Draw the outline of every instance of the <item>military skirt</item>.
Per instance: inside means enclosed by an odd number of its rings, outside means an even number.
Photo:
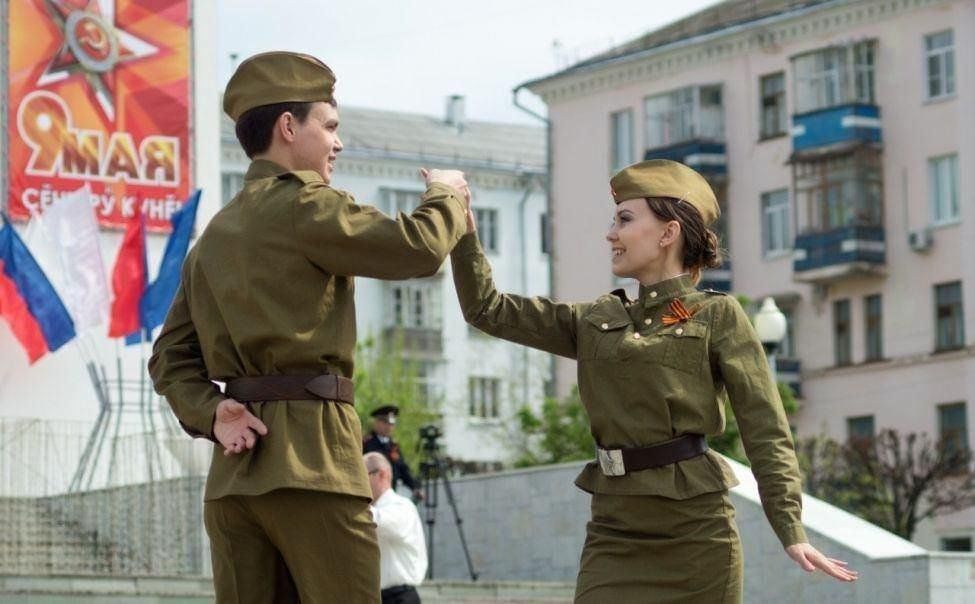
[[[592,515],[582,553],[575,597],[576,604],[740,603],[742,599],[742,556],[734,509],[727,491],[701,494],[685,501],[647,495],[617,495],[594,493],[591,502]]]

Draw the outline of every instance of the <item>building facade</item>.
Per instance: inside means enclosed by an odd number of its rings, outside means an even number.
[[[970,446],[972,403],[975,399],[975,341],[965,319],[975,311],[975,271],[964,260],[975,252],[975,219],[970,215],[975,187],[975,116],[968,109],[975,101],[975,64],[958,58],[975,56],[975,3],[965,0],[781,0],[760,3],[727,1],[555,74],[525,84],[548,104],[552,143],[553,294],[560,299],[589,299],[614,287],[609,250],[597,225],[608,223],[612,209],[607,186],[609,175],[631,162],[660,157],[683,161],[707,175],[718,195],[724,214],[717,227],[729,254],[725,266],[704,276],[709,285],[758,299],[772,295],[787,315],[789,330],[777,365],[796,381],[803,401],[795,421],[800,436],[823,433],[840,440],[892,428],[902,432],[922,432]],[[914,539],[930,549],[971,549],[975,534],[975,509],[924,522]],[[555,375],[559,393],[574,383],[574,365],[559,361]]]
[[[360,203],[374,205],[387,214],[411,213],[425,188],[419,171],[420,167],[463,169],[471,186],[479,236],[491,262],[498,287],[504,291],[545,296],[549,290],[549,264],[546,239],[545,138],[542,128],[464,120],[462,97],[450,97],[445,116],[439,117],[341,106],[340,136],[345,146],[338,159],[332,185],[353,194]],[[506,439],[516,410],[524,405],[540,407],[552,371],[549,356],[484,335],[465,323],[456,299],[449,260],[434,277],[403,281],[357,280],[356,297],[360,343],[370,339],[380,346],[402,346],[403,354],[417,363],[420,383],[417,394],[442,416],[445,453],[455,460],[491,464],[510,460],[511,452]],[[221,144],[224,203],[240,190],[248,162],[234,136],[232,124],[225,118]]]

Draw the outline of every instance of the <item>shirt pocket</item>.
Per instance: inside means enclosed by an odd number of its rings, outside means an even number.
[[[621,344],[632,324],[628,316],[612,316],[606,313],[594,312],[584,316],[582,335],[580,339],[579,358],[594,359],[612,359],[617,358]]]
[[[691,320],[667,327],[659,333],[664,339],[665,343],[661,364],[693,375],[698,375],[705,362],[705,355],[707,344],[708,324]]]

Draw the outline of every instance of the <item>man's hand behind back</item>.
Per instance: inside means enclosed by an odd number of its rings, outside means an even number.
[[[250,412],[246,406],[232,399],[225,399],[219,403],[215,415],[213,430],[213,435],[224,448],[224,454],[228,455],[240,453],[246,449],[252,449],[255,445],[259,436],[263,436],[269,433],[264,423]]]

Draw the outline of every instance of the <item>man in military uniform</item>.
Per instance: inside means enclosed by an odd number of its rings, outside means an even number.
[[[385,405],[374,410],[370,415],[373,419],[372,430],[363,442],[363,453],[378,452],[384,455],[390,463],[393,473],[392,488],[396,489],[400,481],[412,491],[415,500],[422,499],[422,492],[419,485],[412,475],[398,443],[393,439],[392,434],[395,428],[399,408],[393,405]]]
[[[375,529],[368,509],[371,493],[361,458],[361,427],[352,403],[356,331],[353,292],[355,275],[399,280],[433,274],[464,232],[470,192],[460,171],[423,171],[428,187],[417,210],[393,220],[372,207],[357,205],[349,194],[329,187],[335,160],[341,149],[333,73],[322,61],[304,54],[275,52],[256,55],[241,63],[226,87],[223,110],[235,121],[237,136],[251,161],[242,191],[211,220],[184,263],[181,283],[148,366],[157,392],[165,396],[186,432],[216,443],[205,491],[204,521],[210,539],[217,602],[377,602],[379,598],[379,557]],[[226,383],[224,392],[213,381]]]

